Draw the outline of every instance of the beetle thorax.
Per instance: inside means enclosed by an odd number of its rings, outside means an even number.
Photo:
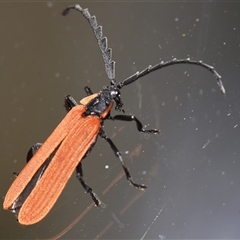
[[[122,104],[123,106],[120,96],[120,92],[118,88],[116,86],[112,85],[113,86],[106,86],[99,92],[97,96],[90,101],[86,106],[87,108],[85,116],[86,115],[97,115],[102,116],[103,113],[105,117],[105,115],[106,111],[109,112],[113,105],[114,100],[116,104],[116,109],[117,111],[121,111],[122,109]]]

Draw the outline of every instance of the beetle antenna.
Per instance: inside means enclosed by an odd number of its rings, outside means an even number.
[[[201,61],[196,61],[188,59],[177,59],[175,58],[171,60],[166,62],[162,61],[159,63],[153,66],[150,65],[146,68],[140,72],[137,72],[123,81],[119,82],[117,86],[120,90],[123,86],[125,86],[132,83],[136,81],[140,78],[150,73],[162,68],[173,65],[178,64],[188,64],[197,65],[207,69],[208,70],[215,76],[216,80],[221,92],[225,95],[226,93],[225,89],[221,80],[221,76],[219,74],[214,68],[214,67],[207,64]]]
[[[107,75],[110,80],[110,84],[112,85],[116,85],[115,76],[115,63],[112,59],[112,49],[108,47],[107,38],[103,35],[102,26],[99,26],[96,19],[96,16],[91,16],[87,8],[86,9],[82,9],[80,5],[76,5],[70,6],[63,11],[61,15],[66,16],[72,8],[73,9],[74,9],[81,13],[89,22],[89,23],[93,30],[96,38],[98,42],[99,47],[101,51],[103,59],[105,64],[105,68]]]

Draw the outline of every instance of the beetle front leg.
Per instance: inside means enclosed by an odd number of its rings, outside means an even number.
[[[143,128],[143,124],[133,115],[117,115],[115,116],[108,116],[108,119],[111,120],[118,120],[122,121],[133,122],[133,121],[136,123],[137,129],[139,132],[147,133],[156,134],[160,133],[160,130],[156,129],[153,129],[147,130]]]
[[[78,105],[79,105],[71,95],[67,95],[65,98],[64,105],[68,113],[73,107],[74,107]]]

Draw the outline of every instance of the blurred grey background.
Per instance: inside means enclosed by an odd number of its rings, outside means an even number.
[[[189,57],[215,66],[222,78],[227,91],[226,99],[219,91],[214,76],[204,69],[196,66],[183,65],[173,66],[153,73],[121,90],[126,113],[135,115],[150,128],[161,128],[161,135],[147,135],[138,133],[134,123],[116,122],[105,121],[105,130],[121,151],[134,180],[149,185],[144,193],[130,186],[123,176],[110,189],[106,189],[121,171],[121,166],[106,142],[99,139],[94,149],[83,163],[84,175],[87,182],[107,206],[105,209],[91,208],[61,239],[218,239],[240,239],[240,153],[239,124],[240,114],[239,92],[240,20],[240,2],[201,1],[147,2],[81,2],[83,8],[88,7],[91,14],[97,16],[98,23],[103,26],[104,35],[108,37],[109,45],[113,50],[113,59],[116,63],[116,80],[120,81],[151,64],[155,64],[162,60]],[[0,2],[0,102],[1,106],[0,137],[0,183],[1,200],[14,179],[12,172],[21,170],[25,164],[26,154],[31,145],[37,142],[43,142],[66,114],[63,104],[65,95],[70,94],[78,101],[85,96],[84,86],[88,85],[96,93],[105,85],[109,84],[99,49],[89,24],[80,13],[73,11],[64,19],[60,13],[69,5],[77,2],[50,1],[6,2]],[[32,226],[20,226],[10,212],[0,210],[0,239],[33,239],[51,238],[60,232],[84,211],[92,202],[91,197],[85,194],[74,174],[51,213],[39,223]],[[113,110],[112,115],[117,113]]]

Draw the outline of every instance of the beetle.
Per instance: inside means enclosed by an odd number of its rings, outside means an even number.
[[[89,87],[84,88],[87,96],[81,100],[79,105],[69,94],[65,98],[65,107],[68,113],[43,144],[39,143],[32,146],[27,155],[27,163],[21,172],[19,173],[9,189],[4,199],[3,208],[16,214],[20,224],[29,225],[36,223],[43,219],[51,209],[57,200],[75,169],[76,169],[76,176],[87,193],[89,193],[96,205],[101,207],[101,202],[90,186],[87,185],[83,178],[82,161],[91,151],[95,144],[98,136],[107,141],[117,158],[119,159],[128,181],[133,186],[141,190],[147,189],[145,185],[134,182],[125,164],[120,152],[110,138],[108,137],[103,129],[104,120],[117,120],[131,122],[135,122],[138,132],[156,134],[161,132],[156,129],[146,130],[138,119],[133,115],[125,115],[123,107],[123,103],[120,96],[120,90],[124,87],[136,81],[140,78],[152,72],[165,67],[177,64],[191,64],[201,66],[211,72],[215,77],[221,92],[225,95],[225,90],[222,82],[221,77],[213,67],[201,61],[196,61],[188,59],[175,59],[165,62],[161,62],[153,66],[149,66],[140,72],[137,72],[123,81],[117,83],[115,80],[115,63],[112,59],[112,49],[108,48],[107,38],[103,36],[102,27],[98,25],[96,17],[91,15],[87,9],[82,9],[80,5],[74,5],[67,8],[62,12],[63,16],[67,15],[71,9],[77,10],[89,21],[99,45],[105,66],[106,73],[110,81],[110,85],[105,87],[98,93],[93,93]],[[115,102],[115,110],[124,113],[121,115],[112,116],[111,112]]]

